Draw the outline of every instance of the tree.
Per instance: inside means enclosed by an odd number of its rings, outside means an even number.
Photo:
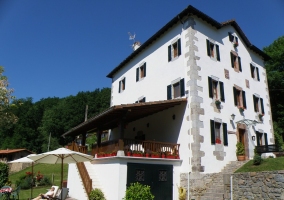
[[[1,65],[0,68],[0,127],[9,124],[14,123],[17,121],[17,117],[14,115],[12,111],[14,104],[10,104],[11,102],[11,101],[16,97],[12,96],[13,90],[8,88],[8,79],[7,77],[3,75],[4,69]]]
[[[267,76],[269,88],[270,101],[273,121],[277,123],[277,134],[284,136],[284,131],[283,133],[284,128],[284,103],[282,100],[284,93],[284,36],[282,36],[277,39],[270,45],[269,46],[264,48],[263,51],[268,55],[272,58],[271,59],[265,62],[265,67],[267,72]]]

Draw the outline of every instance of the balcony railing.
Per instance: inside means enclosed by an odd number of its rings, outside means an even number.
[[[256,147],[256,152],[260,154],[263,153],[279,152],[283,152],[283,150],[276,145],[264,145],[262,146],[256,146],[255,149]]]
[[[110,153],[114,151],[120,150],[124,150],[125,152],[130,151],[141,151],[145,153],[147,152],[152,153],[152,152],[156,152],[160,153],[167,152],[174,154],[179,155],[179,144],[162,142],[153,141],[149,141],[130,139],[125,139],[121,140],[118,140],[103,142],[99,148],[97,145],[94,145],[92,151],[92,155],[94,155],[101,152]]]
[[[72,143],[67,145],[66,148],[70,150],[82,153],[87,154],[87,146],[81,146],[76,144],[78,143],[73,142]]]

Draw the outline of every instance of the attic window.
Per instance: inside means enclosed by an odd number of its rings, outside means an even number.
[[[238,41],[238,37],[234,35],[230,32],[228,32],[230,42],[232,42],[235,48],[236,47],[239,45]]]

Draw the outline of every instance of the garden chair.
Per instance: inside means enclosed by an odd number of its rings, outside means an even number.
[[[69,190],[68,188],[62,188],[60,192],[58,192],[58,194],[53,198],[52,199],[52,200],[65,200],[67,198]],[[61,198],[61,192],[62,194],[62,199]]]
[[[15,200],[15,199],[19,200],[19,194],[21,187],[19,186],[15,189],[17,190],[13,190],[10,196],[10,198],[14,199]]]

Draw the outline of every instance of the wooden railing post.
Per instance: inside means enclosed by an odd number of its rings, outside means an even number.
[[[124,150],[124,143],[123,139],[119,139],[119,145],[118,143],[119,147],[119,150]]]

